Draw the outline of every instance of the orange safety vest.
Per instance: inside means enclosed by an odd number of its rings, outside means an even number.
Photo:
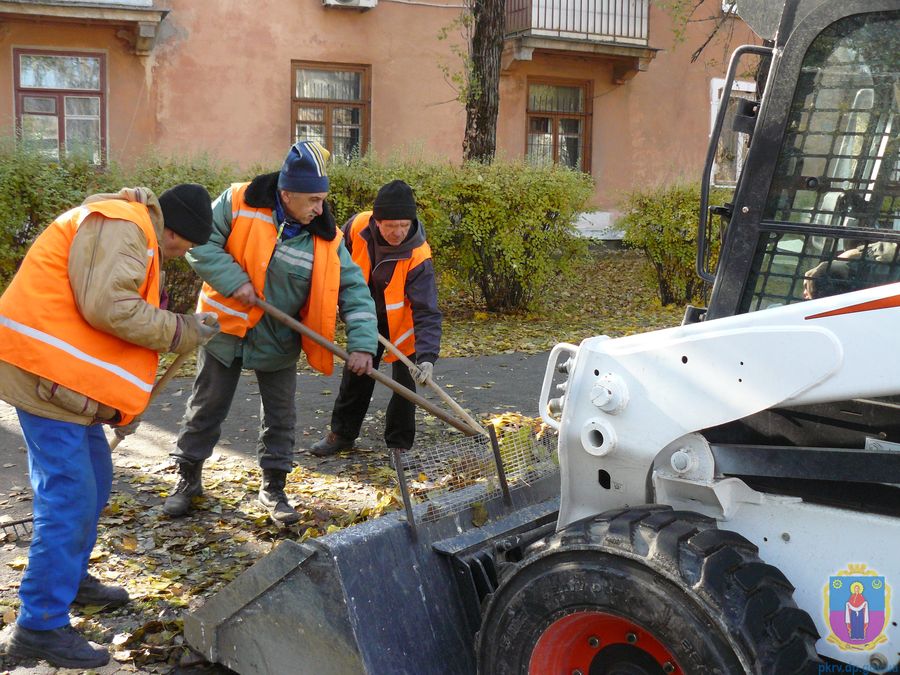
[[[72,241],[82,222],[92,213],[100,213],[108,218],[132,222],[139,226],[147,239],[147,260],[145,277],[139,288],[140,297],[155,308],[160,306],[160,264],[157,237],[145,205],[132,202],[109,200],[85,205],[66,212],[49,225],[33,244],[16,275],[0,299],[0,359],[118,410],[125,425],[146,409],[154,383],[158,362],[158,353],[91,326],[80,313],[68,278],[68,262]]]
[[[279,238],[272,218],[273,209],[252,207],[245,203],[244,196],[249,183],[232,184],[232,228],[224,248],[247,273],[258,296],[263,298],[267,269]],[[313,264],[312,276],[307,302],[300,312],[300,319],[304,324],[330,341],[334,338],[340,286],[340,262],[338,250],[342,239],[340,230],[331,242],[314,235]],[[259,306],[249,307],[220,293],[204,281],[198,300],[197,312],[216,312],[223,333],[242,337],[259,322],[264,312]],[[334,359],[332,353],[305,336],[301,336],[301,345],[311,367],[327,375],[333,372]]]
[[[430,246],[426,241],[412,250],[410,258],[397,260],[392,276],[384,292],[385,309],[387,314],[388,328],[390,340],[404,355],[409,356],[415,352],[415,340],[412,307],[405,293],[406,280],[410,271],[432,256]],[[368,225],[373,211],[365,211],[358,214],[351,223],[350,236],[353,260],[361,269],[365,280],[368,285],[371,272],[371,264],[367,240],[362,237],[362,232]],[[392,353],[386,353],[384,358],[385,362],[394,362],[399,358]]]

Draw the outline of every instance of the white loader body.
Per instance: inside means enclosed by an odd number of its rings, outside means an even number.
[[[780,405],[817,403],[900,394],[900,283],[842,295],[617,339],[594,337],[578,346],[559,344],[548,364],[541,399],[543,420],[560,431],[561,499],[558,527],[612,509],[654,502],[715,517],[728,529],[742,534],[758,546],[762,557],[781,570],[796,588],[795,600],[814,619],[821,635],[829,635],[826,587],[830,578],[852,564],[896,578],[900,567],[900,519],[806,503],[799,498],[759,493],[735,477],[721,478],[704,437],[696,432]],[[900,630],[886,617],[887,629],[876,651],[847,652],[823,639],[817,646],[819,653],[862,667],[872,667],[874,654],[894,663],[900,650]],[[560,420],[547,412],[556,358],[570,353],[568,382],[556,388],[565,392]],[[655,494],[647,494],[650,480]]]

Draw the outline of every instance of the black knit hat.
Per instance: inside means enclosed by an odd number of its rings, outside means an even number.
[[[176,185],[164,192],[158,197],[164,220],[164,226],[196,245],[204,244],[208,241],[212,231],[212,213],[210,196],[205,187],[198,184],[188,183]]]
[[[416,204],[411,186],[401,180],[395,180],[380,188],[375,199],[373,207],[373,215],[376,220],[416,220]]]

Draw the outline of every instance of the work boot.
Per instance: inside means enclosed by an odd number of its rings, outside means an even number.
[[[103,605],[111,608],[122,606],[130,602],[129,594],[125,589],[119,586],[103,584],[94,576],[87,574],[80,584],[74,602],[81,605]]]
[[[44,660],[57,667],[84,669],[98,668],[108,664],[110,656],[106,649],[89,641],[69,625],[51,630],[31,630],[16,624],[6,646],[7,654],[21,659],[30,658]]]
[[[202,462],[178,462],[179,479],[174,492],[167,497],[163,509],[164,513],[172,517],[180,517],[185,515],[192,509],[192,498],[203,495],[202,482]]]
[[[327,435],[312,445],[310,449],[310,453],[316,456],[321,457],[329,456],[343,450],[349,450],[353,448],[354,440],[345,438],[333,432],[329,432]]]
[[[271,517],[278,522],[285,524],[291,524],[299,521],[300,515],[289,503],[284,491],[287,472],[274,469],[263,469],[263,478],[258,497],[259,501],[268,511]]]

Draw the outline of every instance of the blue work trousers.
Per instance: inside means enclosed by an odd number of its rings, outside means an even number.
[[[23,627],[35,630],[50,630],[69,624],[68,610],[86,573],[90,555],[96,541],[99,516],[109,497],[112,483],[112,463],[110,449],[101,425],[87,426],[49,419],[16,409],[28,450],[29,473],[34,495],[34,522],[28,562],[19,590],[21,605],[17,622]]]

